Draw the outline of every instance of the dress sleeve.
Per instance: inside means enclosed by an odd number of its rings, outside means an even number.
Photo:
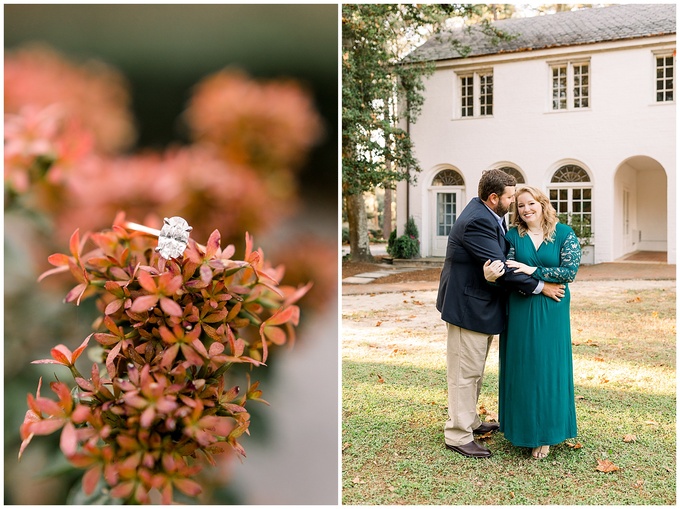
[[[580,264],[581,256],[581,249],[580,244],[574,232],[570,230],[563,242],[560,249],[560,267],[538,267],[533,276],[538,279],[548,282],[559,283],[566,283],[573,282]]]

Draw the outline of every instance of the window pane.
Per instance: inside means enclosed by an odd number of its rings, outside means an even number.
[[[461,113],[462,117],[468,117],[473,115],[473,76],[466,76],[461,78]]]
[[[656,98],[657,102],[673,101],[673,93],[674,59],[672,56],[656,57]]]
[[[480,74],[479,79],[480,88],[479,90],[480,112],[479,111],[480,116],[484,116],[491,115],[493,110],[493,74]]]
[[[464,180],[462,176],[456,171],[451,169],[447,169],[439,172],[434,178],[431,185],[434,186],[464,186]]]
[[[574,84],[573,88],[574,98],[574,108],[581,108],[587,106],[588,92],[588,65],[584,64],[580,65],[574,65]]]
[[[447,236],[456,219],[456,193],[437,193],[437,234],[440,236]]]

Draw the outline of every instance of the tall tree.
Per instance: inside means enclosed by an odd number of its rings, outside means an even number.
[[[342,186],[350,233],[350,254],[353,261],[371,261],[363,193],[378,185],[391,185],[395,182],[404,180],[411,181],[413,174],[420,169],[412,152],[413,146],[407,132],[398,125],[403,118],[413,121],[418,114],[423,101],[423,78],[435,70],[432,63],[399,63],[405,54],[426,36],[438,30],[447,18],[476,15],[484,8],[480,5],[440,4],[345,4],[342,8],[342,30],[343,46],[342,69],[342,102],[343,114],[342,143],[343,175]]]

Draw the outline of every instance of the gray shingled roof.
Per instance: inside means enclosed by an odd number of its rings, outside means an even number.
[[[502,20],[492,23],[494,27],[508,34],[517,35],[511,40],[502,40],[494,43],[490,37],[482,32],[479,26],[474,25],[469,29],[463,28],[438,34],[412,52],[406,57],[405,61],[425,61],[455,59],[464,57],[516,52],[541,49],[672,34],[676,34],[676,4],[623,4],[609,7],[586,9],[540,16]],[[456,41],[470,48],[470,52],[465,56],[451,42]]]

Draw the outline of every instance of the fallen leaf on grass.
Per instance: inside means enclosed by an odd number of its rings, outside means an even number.
[[[614,464],[609,460],[605,460],[597,459],[598,464],[596,468],[596,470],[603,472],[608,473],[619,470],[620,468]]]
[[[594,357],[594,361],[600,362],[604,362],[604,358],[600,357]]]
[[[343,452],[349,448],[350,446],[351,448],[351,443],[347,443],[343,444],[342,452]]]
[[[391,492],[393,492],[397,489],[396,488],[392,486],[388,486],[388,490]]]
[[[580,395],[576,395],[575,398],[575,400],[585,400],[586,398],[584,396]]]
[[[415,300],[413,302],[414,305],[420,305],[420,306],[424,305],[423,302]]]
[[[484,440],[488,439],[492,437],[493,432],[489,431],[489,432],[483,434],[476,437],[479,440]]]
[[[514,499],[515,498],[515,494],[514,492],[510,492],[510,494],[509,492],[510,498]]]
[[[654,426],[658,426],[660,424],[657,422],[652,420],[648,420],[643,423],[645,424]]]
[[[375,297],[376,295],[377,294],[373,293],[368,296],[372,297]]]
[[[382,376],[378,374],[377,376],[378,378],[378,383],[384,383],[384,380]]]
[[[633,485],[634,488],[640,488],[644,485],[645,481],[643,480],[637,480]]]
[[[670,474],[673,470],[670,467],[666,466],[664,467]]]
[[[375,326],[377,327],[381,326],[381,325],[383,322],[379,320],[379,322],[378,320]]]
[[[651,314],[652,317],[654,318],[658,318],[658,313],[657,311],[653,311]]]
[[[632,303],[637,303],[642,301],[642,299],[638,296],[633,299],[628,300],[625,302]]]
[[[636,441],[636,435],[632,434],[627,434],[623,437],[623,441],[627,443],[634,442]]]
[[[571,448],[575,449],[579,449],[583,447],[581,443],[578,442],[574,444],[567,442],[564,444]]]
[[[361,480],[360,479],[359,477],[355,477],[352,481],[353,483],[358,484],[366,484],[366,482]]]

